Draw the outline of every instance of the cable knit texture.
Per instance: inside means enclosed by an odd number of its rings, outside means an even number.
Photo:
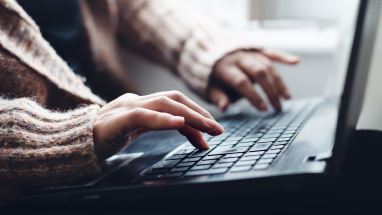
[[[0,98],[0,183],[7,188],[25,186],[38,186],[71,182],[77,179],[96,174],[100,171],[93,143],[93,123],[97,115],[99,109],[99,105],[92,105],[65,112],[53,112],[43,108],[35,102],[29,99],[19,99],[7,100]]]
[[[185,7],[186,3],[181,1],[169,0],[116,0],[118,4],[119,28],[118,34],[120,39],[130,48],[137,50],[142,54],[165,65],[182,78],[192,90],[204,98],[210,75],[216,62],[225,55],[234,51],[245,49],[257,49],[253,44],[244,44],[236,39],[226,35],[212,24],[202,15],[190,12],[189,8]]]
[[[0,97],[0,200],[13,200],[25,187],[33,187],[69,183],[82,178],[92,176],[100,172],[100,166],[95,153],[93,139],[93,122],[101,105],[105,103],[102,99],[92,93],[89,88],[84,85],[82,78],[74,74],[68,66],[42,37],[38,27],[14,0],[0,0],[0,94],[8,99]],[[52,108],[60,110],[62,112],[52,111]],[[81,103],[82,107],[78,108]]]
[[[98,162],[95,153],[92,132],[92,125],[100,105],[106,104],[103,100],[92,92],[84,83],[84,79],[75,74],[42,36],[38,27],[35,23],[14,0],[0,0],[0,97],[0,130],[0,198],[13,198],[23,187],[50,185],[68,182],[99,173]],[[240,48],[233,40],[227,40],[201,17],[192,15],[177,1],[155,0],[82,0],[81,5],[85,34],[88,40],[89,50],[96,66],[95,76],[100,77],[99,82],[105,91],[114,87],[120,89],[113,92],[125,92],[129,89],[127,76],[119,50],[121,42],[129,48],[133,48],[165,65],[177,74],[195,91],[203,96],[207,87],[209,77],[216,62],[224,55]],[[58,108],[61,112],[51,111]]]
[[[0,35],[0,44],[2,48],[10,52],[24,64],[34,70],[52,82],[60,89],[68,93],[80,98],[85,101],[99,103],[103,103],[103,101],[97,96],[91,93],[90,89],[85,86],[82,79],[73,73],[67,64],[60,58],[49,44],[43,38],[37,26],[23,11],[17,4],[12,1],[6,0],[0,0],[0,24],[1,28]]]

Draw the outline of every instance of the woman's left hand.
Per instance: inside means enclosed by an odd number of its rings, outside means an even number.
[[[268,108],[264,98],[261,97],[258,91],[254,88],[253,84],[259,84],[273,107],[277,110],[281,110],[282,108],[280,98],[287,99],[291,98],[290,92],[281,77],[271,64],[274,62],[278,62],[290,65],[294,65],[299,62],[299,58],[295,56],[288,54],[266,50],[259,51],[237,51],[230,54],[226,55],[217,62],[211,75],[209,85],[207,89],[207,95],[208,99],[222,110],[226,109],[230,103],[242,97],[246,98],[253,106],[262,111],[266,111]]]

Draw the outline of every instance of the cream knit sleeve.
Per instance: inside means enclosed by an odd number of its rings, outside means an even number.
[[[195,15],[182,5],[182,1],[166,0],[117,0],[119,9],[119,27],[122,40],[126,42],[128,46],[139,51],[144,54],[162,63],[174,71],[195,91],[203,97],[214,65],[219,59],[228,53],[243,48],[256,48],[254,47],[243,47],[239,42],[226,37],[215,26],[208,24],[208,20],[201,16]]]
[[[99,173],[100,167],[95,152],[93,140],[93,123],[99,109],[98,105],[85,106],[68,112],[53,112],[43,108],[33,101],[25,98],[8,100],[0,98],[0,186],[11,187],[38,186],[70,182],[85,177],[91,176]]]

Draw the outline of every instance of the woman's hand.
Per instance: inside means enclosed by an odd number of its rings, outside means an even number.
[[[182,134],[196,147],[200,149],[207,149],[209,144],[204,140],[201,132],[207,133],[211,135],[220,135],[223,131],[223,127],[213,119],[213,118],[208,112],[181,93],[177,91],[168,91],[144,96],[140,96],[133,94],[126,94],[109,103],[100,110],[94,126],[94,138],[97,155],[102,158],[106,158],[114,154],[126,145],[126,141],[121,141],[125,136],[131,140],[135,138],[143,132],[150,130],[159,130],[176,129]]]
[[[241,97],[248,99],[251,104],[263,112],[268,109],[266,102],[260,95],[253,86],[254,83],[258,83],[265,93],[272,106],[277,110],[282,110],[280,98],[289,99],[291,96],[289,91],[279,74],[272,66],[272,61],[293,65],[299,62],[298,58],[289,54],[282,53],[266,50],[261,50],[259,51],[240,51],[234,52],[225,56],[218,61],[214,67],[214,70],[211,76],[209,86],[207,90],[208,99],[218,106],[221,110],[225,110],[230,103],[235,101]]]

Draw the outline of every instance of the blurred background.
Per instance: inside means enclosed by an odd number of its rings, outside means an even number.
[[[355,18],[358,4],[358,0],[248,0],[194,0],[181,2],[187,7],[210,18],[215,23],[223,29],[262,47],[278,49],[296,54],[301,57],[301,62],[298,66],[290,67],[275,65],[285,79],[293,94],[294,98],[302,98],[310,96],[318,96],[324,94],[338,94],[342,88],[341,84],[346,70],[348,57],[351,46]],[[144,94],[164,90],[176,89],[186,93],[194,99],[206,106],[209,110],[213,109],[194,95],[176,78],[164,69],[128,52],[127,68],[132,71],[133,79],[138,83],[140,92]],[[147,79],[149,73],[151,78]]]

